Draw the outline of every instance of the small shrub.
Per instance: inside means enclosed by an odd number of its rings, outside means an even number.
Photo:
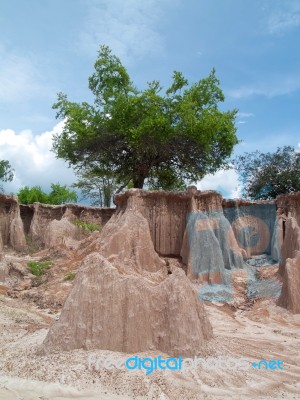
[[[64,277],[65,282],[66,281],[70,281],[74,280],[74,279],[76,275],[76,273],[72,272],[67,273]]]
[[[49,260],[45,261],[41,261],[39,262],[31,261],[27,263],[28,268],[30,269],[32,274],[36,276],[42,276],[45,272],[52,264],[53,263]]]
[[[102,227],[98,224],[89,223],[81,220],[75,220],[74,219],[73,224],[80,227],[84,229],[85,232],[90,233],[94,231],[102,229],[100,228]]]

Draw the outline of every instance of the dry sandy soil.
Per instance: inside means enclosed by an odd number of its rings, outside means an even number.
[[[200,357],[246,358],[253,362],[261,359],[270,360],[280,360],[284,362],[284,370],[258,370],[252,367],[245,371],[233,369],[208,369],[201,366],[188,371],[155,371],[147,376],[144,370],[106,369],[103,365],[106,358],[129,357],[133,355],[102,350],[92,351],[78,350],[41,355],[39,350],[51,324],[58,318],[62,303],[72,284],[63,282],[63,276],[69,269],[67,260],[53,265],[48,283],[31,289],[33,295],[28,297],[25,283],[26,279],[12,276],[12,285],[19,289],[14,291],[17,297],[0,293],[0,400],[92,399],[177,399],[296,399],[300,399],[300,314],[294,315],[283,308],[276,306],[275,299],[260,299],[253,303],[241,303],[235,308],[226,304],[204,303],[214,331],[214,336],[202,350]],[[89,369],[88,356],[95,353],[101,367],[98,371]],[[21,258],[10,251],[5,257],[13,262],[21,262],[26,266],[27,258]],[[139,353],[140,357],[155,357],[160,355],[167,359],[168,355],[155,352]],[[273,276],[276,269],[269,268],[261,273],[266,277],[269,272]],[[55,299],[54,304],[48,299]]]
[[[49,326],[57,316],[49,310],[41,309],[23,299],[16,299],[0,295],[0,400],[17,399],[44,399],[185,399],[300,399],[300,340],[299,336],[300,324],[300,315],[293,315],[284,309],[276,306],[274,299],[259,300],[251,306],[236,310],[226,305],[206,303],[206,308],[214,329],[214,337],[203,351],[203,357],[247,357],[250,361],[278,359],[284,362],[284,370],[258,370],[253,367],[247,371],[206,369],[200,366],[190,371],[156,371],[146,376],[145,371],[132,371],[116,369],[109,370],[102,367],[97,371],[88,369],[88,355],[92,353],[81,350],[56,353],[45,356],[38,353],[39,346],[45,337]],[[101,365],[107,356],[124,357],[124,354],[97,350],[96,353]],[[143,357],[168,356],[151,352],[138,354]]]

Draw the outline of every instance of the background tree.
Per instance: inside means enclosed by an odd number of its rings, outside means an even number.
[[[44,204],[48,204],[48,195],[44,192],[40,186],[34,186],[32,187],[26,186],[19,190],[17,194],[19,202],[19,203],[24,204],[32,204],[35,202],[39,202]]]
[[[0,160],[0,181],[6,182],[11,181],[12,181],[14,174],[13,175],[13,170],[8,160]],[[3,188],[0,183],[0,191],[3,191]]]
[[[238,142],[234,123],[237,110],[227,111],[219,111],[218,104],[224,101],[224,96],[219,86],[219,82],[213,69],[208,77],[190,85],[180,72],[174,72],[171,86],[161,95],[162,89],[158,81],[149,82],[146,90],[140,91],[135,88],[125,68],[107,46],[101,46],[95,66],[95,71],[89,79],[89,87],[94,95],[94,104],[70,102],[65,94],[59,92],[57,101],[52,107],[57,110],[57,117],[65,121],[63,132],[55,135],[53,143],[53,149],[57,156],[65,160],[78,171],[87,168],[93,171],[98,169],[113,168],[116,180],[125,186],[131,181],[136,188],[143,188],[145,179],[152,176],[160,177],[163,169],[165,175],[174,181],[196,181],[201,179],[208,173],[213,173],[217,170],[226,166],[234,146]]]
[[[51,185],[51,190],[48,196],[48,203],[51,204],[63,204],[68,203],[77,202],[77,195],[75,191],[68,189],[67,185],[61,185],[58,183],[54,184],[53,182]]]
[[[76,188],[80,189],[84,199],[88,199],[91,201],[91,205],[95,206],[106,207],[111,207],[112,199],[114,193],[117,189],[118,185],[112,173],[107,171],[102,173],[86,169],[81,171],[76,175],[80,178],[78,180],[75,184],[71,185]]]
[[[60,185],[58,182],[57,184],[51,183],[51,192],[48,194],[44,192],[40,186],[35,186],[31,187],[27,186],[19,190],[18,194],[17,194],[19,202],[22,204],[32,204],[35,202],[39,202],[45,204],[51,204],[56,205],[63,204],[69,202],[77,202],[77,196],[76,192],[68,189],[66,185]]]
[[[239,174],[243,189],[243,196],[253,199],[274,199],[277,195],[296,191],[300,191],[300,153],[295,152],[294,147],[286,146],[282,148],[277,148],[276,153],[262,153],[258,151],[250,153],[246,153],[238,157],[233,161],[236,169]]]

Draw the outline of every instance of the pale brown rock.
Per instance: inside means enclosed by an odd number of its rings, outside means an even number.
[[[13,248],[18,251],[23,251],[27,248],[26,239],[24,234],[24,230],[22,221],[20,217],[19,207],[17,207],[16,210],[16,216],[11,220],[10,225],[10,243],[12,247]]]
[[[0,193],[0,233],[1,237],[0,244],[0,250],[5,245],[10,246],[17,251],[24,251],[26,248],[26,242],[23,225],[20,215],[20,211],[18,201],[16,197],[12,196],[7,196]]]
[[[8,293],[10,288],[8,286],[4,285],[3,286],[0,282],[0,295],[7,295]]]
[[[277,232],[275,205],[274,201],[249,202],[240,200],[230,201],[222,200],[222,196],[217,191],[208,191],[202,192],[191,186],[188,191],[178,193],[159,191],[149,191],[132,189],[115,197],[118,212],[125,210],[139,211],[146,219],[149,225],[150,233],[155,250],[159,255],[181,257],[183,262],[187,265],[188,274],[192,279],[196,278],[201,281],[207,276],[207,281],[214,281],[214,274],[223,275],[224,269],[243,268],[243,259],[263,252],[272,253],[273,257],[278,257]],[[248,227],[255,231],[259,231],[260,237],[257,246],[251,245],[251,232]],[[200,249],[196,262],[192,261],[190,254],[191,250],[195,256],[195,249]],[[250,208],[250,215],[238,212],[240,208]],[[199,231],[204,233],[195,237]],[[241,234],[243,241],[239,241]]]
[[[227,200],[223,199],[223,213],[230,223],[239,248],[244,252],[244,257],[247,258],[264,253],[267,253],[273,255],[275,260],[278,260],[278,255],[279,243],[277,243],[278,234],[278,226],[276,220],[276,206],[274,200],[249,201],[240,199],[232,200]],[[252,236],[254,236],[257,235],[258,239],[257,241],[252,241]]]
[[[285,229],[283,242],[281,248],[281,260],[279,269],[279,273],[283,276],[284,274],[286,262],[289,257],[291,259],[296,257],[296,252],[300,250],[300,228],[295,217],[289,216],[285,222]]]
[[[2,251],[3,253],[3,245],[2,236],[0,232],[0,262],[3,256]]]
[[[277,304],[286,308],[293,313],[300,313],[300,193],[290,193],[292,194],[278,196],[276,199],[280,237],[282,243],[281,250],[281,259],[279,267],[279,273],[283,280],[282,290]]]
[[[290,311],[295,314],[300,312],[300,251],[297,251],[293,259],[288,258],[286,261],[284,270],[283,283],[281,294],[278,300],[278,305],[286,308]]]
[[[3,294],[11,293],[13,292],[26,290],[30,288],[32,283],[31,278],[33,277],[25,263],[21,263],[15,260],[13,256],[9,257],[4,258],[0,263],[0,287],[3,286]]]
[[[124,210],[126,209],[137,210],[145,217],[148,222],[151,236],[155,250],[158,254],[166,256],[180,256],[182,245],[182,241],[186,227],[186,221],[188,213],[192,210],[191,202],[194,202],[196,209],[200,211],[222,210],[222,197],[217,191],[208,191],[202,192],[190,187],[188,191],[184,192],[146,191],[147,190],[132,189],[124,193],[115,196],[115,201],[118,210]]]
[[[97,224],[102,228],[115,212],[115,209],[111,208],[99,208],[72,204],[58,205],[49,205],[38,203],[34,203],[33,205],[27,206],[21,206],[22,214],[25,223],[25,227],[32,241],[41,247],[55,246],[55,243],[59,243],[68,247],[77,247],[77,245],[74,241],[82,239],[79,228],[74,230],[66,221],[73,222],[71,221],[78,220],[90,223]],[[58,228],[58,235],[55,235],[55,229]],[[66,233],[63,240],[62,236],[64,231]],[[64,220],[62,223],[58,224],[63,218]],[[71,235],[68,241],[68,233]]]
[[[186,230],[183,239],[181,254],[183,263],[187,265],[187,274],[190,279],[195,280],[199,283],[224,283],[224,279],[225,269],[239,268],[243,268],[243,262],[244,252],[238,245],[231,227],[228,221],[221,212],[217,210],[213,212],[204,213],[200,211],[194,211],[189,214]]]
[[[54,220],[50,222],[45,233],[44,240],[44,244],[46,248],[52,248],[65,247],[71,249],[77,249],[79,245],[79,241],[84,238],[84,234],[83,229],[79,227],[70,222],[67,218],[64,217],[60,220]]]
[[[100,253],[125,273],[134,272],[141,274],[158,273],[160,276],[163,270],[166,273],[165,263],[159,257],[154,248],[150,235],[148,222],[139,211],[129,208],[125,212],[121,210],[116,213],[104,227],[96,239],[92,242],[90,246],[84,249],[84,253],[87,254],[96,251]]]
[[[5,262],[0,262],[0,282],[5,282],[5,281],[9,274],[9,265]]]
[[[173,355],[194,356],[200,351],[205,341],[212,336],[212,329],[204,311],[203,304],[198,300],[197,293],[184,273],[180,268],[174,268],[171,274],[167,274],[160,282],[153,282],[145,277],[122,273],[101,255],[97,253],[93,253],[86,257],[75,279],[73,288],[64,306],[59,321],[53,324],[43,345],[43,352],[59,350],[69,350],[77,348],[94,349],[98,348],[133,353],[148,350],[159,350],[165,353]]]
[[[300,226],[300,192],[295,192],[297,193],[290,193],[285,195],[281,195],[276,198],[276,201],[277,209],[281,211],[281,215],[282,214],[287,216],[290,212],[290,216],[294,217],[296,220],[298,225]]]
[[[211,327],[202,304],[198,299],[196,290],[181,268],[172,263],[163,261],[154,250],[147,220],[129,201],[128,207],[124,206],[119,209],[99,234],[94,234],[92,242],[81,252],[86,255],[76,276],[73,287],[64,305],[60,319],[52,327],[45,341],[43,351],[52,351],[59,348],[68,350],[76,348],[93,349],[97,348],[128,352],[137,352],[147,350],[157,350],[176,355],[194,355],[199,351],[204,342],[212,336]]]

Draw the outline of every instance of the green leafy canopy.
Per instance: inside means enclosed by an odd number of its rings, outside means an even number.
[[[77,197],[76,192],[67,188],[67,185],[60,185],[58,182],[57,184],[51,183],[51,190],[49,194],[45,193],[40,186],[34,186],[32,187],[26,186],[19,190],[18,194],[17,194],[19,202],[22,204],[33,204],[34,202],[38,202],[46,204],[60,205],[69,202],[77,202]]]
[[[295,151],[294,147],[289,146],[285,146],[272,153],[262,153],[258,151],[250,153],[246,153],[238,157],[233,161],[235,168],[239,174],[241,182],[243,186],[243,196],[254,199],[275,199],[277,195],[291,192],[300,191],[300,153]]]
[[[7,182],[13,181],[12,180],[14,175],[13,171],[14,171],[9,162],[10,161],[4,160],[0,160],[0,181]],[[3,188],[0,184],[0,189],[2,192]]]
[[[228,159],[238,141],[236,136],[235,117],[238,110],[222,111],[217,106],[225,99],[214,70],[207,77],[192,84],[178,71],[174,72],[171,86],[164,93],[159,81],[149,82],[145,90],[140,91],[133,84],[125,68],[107,46],[101,46],[95,65],[95,71],[89,79],[89,87],[94,95],[94,104],[70,102],[65,94],[59,92],[57,101],[52,107],[57,110],[57,117],[65,121],[63,132],[55,135],[53,143],[53,150],[58,157],[65,160],[78,171],[86,168],[90,171],[110,169],[120,184],[132,182],[134,187],[142,188],[146,178],[155,177],[155,186],[167,182],[169,186],[173,178],[175,186],[179,182],[200,180],[206,173],[214,173],[217,169],[228,166]]]

